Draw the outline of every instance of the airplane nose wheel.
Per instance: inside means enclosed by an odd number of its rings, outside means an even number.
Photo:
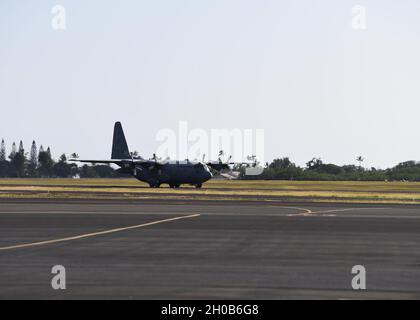
[[[201,182],[200,184],[197,184],[194,186],[198,189],[200,189],[202,186]]]

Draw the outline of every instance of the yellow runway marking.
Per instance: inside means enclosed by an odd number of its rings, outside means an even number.
[[[49,240],[37,242],[15,245],[4,247],[0,247],[0,251],[15,249],[29,247],[44,245],[49,244],[62,242],[76,240],[91,237],[123,231],[150,226],[167,222],[184,219],[196,217],[200,216],[200,214],[192,214],[194,215],[183,216],[155,221],[138,225],[131,226],[118,228],[102,231],[74,236],[58,239]]]

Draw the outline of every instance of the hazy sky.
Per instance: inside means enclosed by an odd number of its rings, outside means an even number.
[[[302,165],[314,156],[339,164],[354,163],[357,155],[365,156],[365,166],[387,167],[411,159],[420,160],[419,138],[420,102],[420,0],[397,1],[297,0],[214,0],[94,1],[90,0],[32,1],[0,0],[0,137],[6,140],[9,152],[11,143],[22,139],[28,150],[32,139],[52,148],[53,156],[76,151],[83,158],[110,158],[113,123],[119,119],[123,124],[130,147],[148,158],[159,145],[155,138],[157,132],[164,128],[178,129],[178,121],[186,120],[190,128],[265,129],[265,160],[285,156]],[[54,30],[51,26],[51,8],[58,3],[66,8],[66,31]],[[367,6],[367,30],[352,29],[352,8],[356,5]]]

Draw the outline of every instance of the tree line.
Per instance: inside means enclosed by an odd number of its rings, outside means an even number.
[[[292,162],[288,157],[274,159],[271,163],[266,163],[262,174],[257,176],[246,176],[244,168],[240,168],[240,179],[284,180],[306,180],[381,181],[420,181],[420,162],[412,161],[403,162],[391,168],[386,169],[366,168],[362,167],[363,158],[360,156],[355,159],[359,162],[358,166],[352,164],[341,166],[329,163],[325,163],[319,158],[314,158],[307,162],[305,167],[301,167]],[[45,148],[41,145],[38,149],[34,140],[28,153],[25,150],[21,140],[18,146],[14,142],[8,155],[5,142],[3,139],[0,145],[0,178],[44,178],[59,177],[64,178],[71,177],[90,178],[121,177],[122,175],[108,165],[84,165],[80,167],[73,163],[68,163],[66,154],[62,154],[57,161],[53,159],[50,147]],[[78,154],[72,153],[71,158],[78,158]]]
[[[66,154],[62,154],[57,161],[53,159],[50,147],[45,150],[42,144],[38,150],[36,142],[33,141],[29,152],[25,151],[22,141],[20,141],[18,148],[15,142],[12,144],[10,153],[8,155],[4,139],[0,145],[0,178],[38,178],[59,177],[63,178],[72,177],[90,178],[97,177],[114,177],[119,175],[114,169],[106,165],[84,165],[80,167],[73,163],[68,163]],[[72,153],[71,158],[78,158],[76,153]]]
[[[300,180],[351,181],[420,181],[420,163],[415,161],[408,161],[400,163],[394,167],[385,169],[365,168],[361,165],[363,158],[360,156],[355,159],[359,162],[358,166],[352,164],[341,166],[329,163],[325,163],[319,158],[314,158],[307,162],[305,167],[298,166],[287,157],[275,159],[270,163],[266,164],[262,175],[258,176],[245,176],[243,170],[241,176],[244,179],[284,180]]]

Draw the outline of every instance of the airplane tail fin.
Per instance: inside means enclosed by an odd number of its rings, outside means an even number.
[[[113,142],[111,159],[130,159],[131,157],[126,140],[122,126],[120,122],[116,122],[114,126]]]

